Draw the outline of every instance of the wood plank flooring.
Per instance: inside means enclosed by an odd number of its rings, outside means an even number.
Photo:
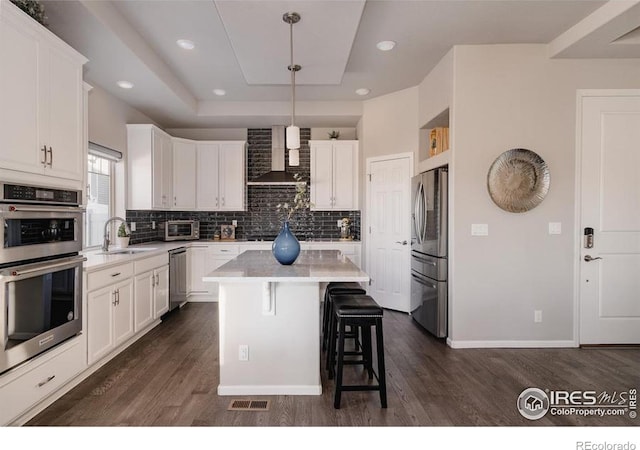
[[[170,315],[164,322],[33,419],[26,425],[51,426],[449,426],[453,425],[524,426],[535,425],[621,426],[640,425],[640,419],[613,417],[546,416],[536,422],[523,418],[516,409],[517,396],[527,387],[557,390],[621,391],[640,387],[640,348],[542,349],[475,349],[453,350],[421,329],[407,314],[385,311],[384,328],[388,391],[388,409],[381,409],[377,392],[348,392],[343,394],[341,410],[333,409],[333,382],[327,379],[323,366],[323,396],[268,396],[272,403],[267,412],[226,411],[232,397],[219,397],[216,392],[219,379],[217,303],[191,303]],[[362,374],[361,367],[347,367],[354,378]]]

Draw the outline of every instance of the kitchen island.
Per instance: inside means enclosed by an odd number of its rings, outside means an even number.
[[[250,250],[241,254],[204,277],[203,282],[219,282],[219,337],[220,379],[218,389],[218,395],[320,395],[322,391],[320,372],[320,300],[326,283],[336,281],[367,282],[370,278],[337,250],[303,250],[294,264],[289,266],[280,265],[269,251]]]

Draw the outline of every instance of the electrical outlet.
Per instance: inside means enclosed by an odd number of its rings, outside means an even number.
[[[541,323],[542,321],[542,310],[535,310],[534,313],[534,322],[537,323]]]
[[[488,236],[489,232],[488,228],[488,224],[472,224],[471,227],[471,235],[474,236]]]
[[[247,345],[239,345],[239,352],[238,359],[241,361],[248,361],[249,359],[249,346]]]
[[[337,227],[340,228],[341,228],[342,224],[342,220],[340,219],[338,220],[337,221]]]
[[[237,220],[232,220],[232,225],[237,227]]]
[[[131,222],[130,225],[130,229],[132,232],[136,231],[136,222]]]
[[[561,224],[560,222],[549,222],[548,225],[548,234],[553,235],[559,235],[562,233],[562,229]]]
[[[152,220],[151,225],[152,230],[155,230],[156,228],[156,223],[157,222],[153,221]]]

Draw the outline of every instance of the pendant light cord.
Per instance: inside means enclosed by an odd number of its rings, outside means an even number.
[[[289,68],[291,72],[292,99],[291,118],[291,125],[294,126],[295,114],[295,75],[296,69],[294,65],[293,42],[293,26],[294,24],[292,20],[290,23],[290,48],[291,64]]]

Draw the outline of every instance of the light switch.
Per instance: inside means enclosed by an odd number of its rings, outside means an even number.
[[[553,235],[560,235],[561,233],[561,223],[559,222],[549,222],[548,227],[548,234]]]
[[[136,230],[136,222],[131,222],[130,225],[130,230],[133,232],[137,231]]]
[[[474,236],[487,236],[488,234],[488,224],[472,224],[471,227],[471,235]]]
[[[232,225],[237,227],[237,220],[232,220]]]

